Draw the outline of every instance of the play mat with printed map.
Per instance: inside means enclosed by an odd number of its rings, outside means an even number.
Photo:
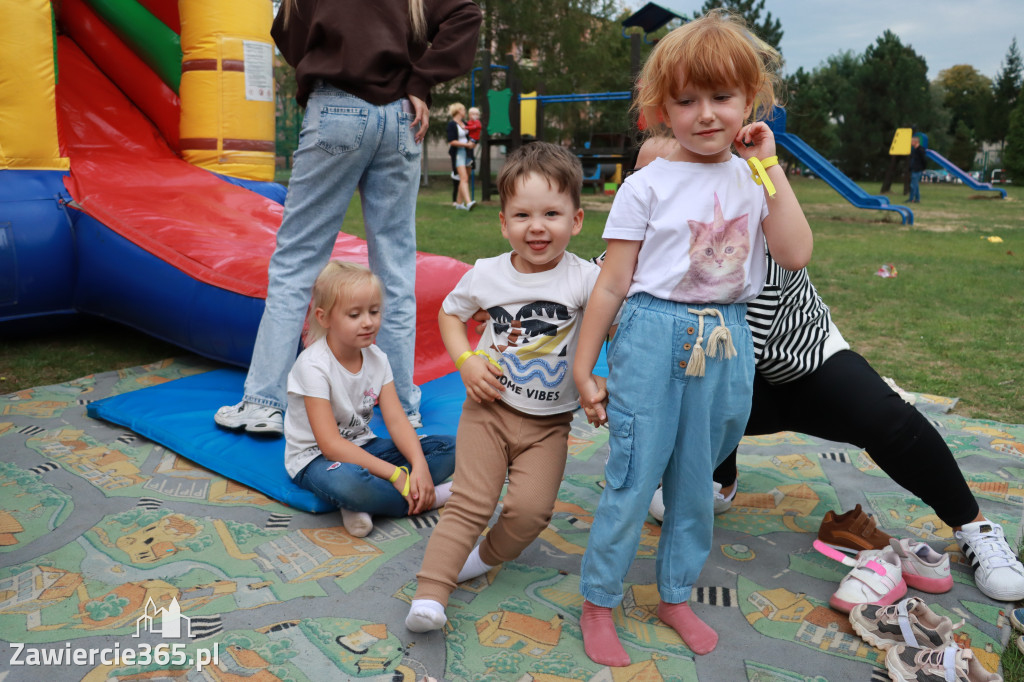
[[[359,540],[345,533],[337,513],[307,514],[215,474],[128,430],[85,415],[89,402],[216,369],[210,362],[190,356],[0,396],[0,637],[5,643],[0,680],[252,680],[412,682],[428,675],[440,680],[532,682],[727,681],[789,682],[886,679],[883,653],[863,642],[827,601],[846,569],[810,547],[823,514],[863,505],[892,536],[917,538],[951,554],[955,586],[947,595],[921,595],[935,611],[966,623],[956,632],[959,645],[971,648],[986,668],[995,670],[1009,635],[1008,607],[979,593],[947,526],[885,476],[861,450],[792,433],[744,439],[740,451],[741,488],[729,513],[716,517],[713,550],[691,598],[695,611],[721,634],[718,648],[698,658],[655,615],[654,559],[661,526],[649,518],[616,620],[633,665],[615,669],[594,665],[583,652],[580,630],[579,567],[602,482],[608,430],[591,428],[579,414],[572,427],[568,468],[551,524],[518,560],[462,585],[452,596],[447,630],[423,635],[406,631],[404,620],[427,539],[439,518],[437,511],[406,519],[376,518],[373,533]],[[1010,542],[1018,536],[1024,496],[1024,427],[963,418],[948,413],[955,400],[916,394],[917,403],[947,440],[988,518],[1002,523]],[[118,650],[118,659],[96,652]]]

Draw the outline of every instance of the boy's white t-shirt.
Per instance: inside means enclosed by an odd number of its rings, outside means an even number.
[[[604,239],[643,241],[628,295],[646,292],[658,298],[686,303],[729,303],[749,301],[759,294],[765,281],[766,263],[761,221],[769,214],[764,189],[753,181],[750,169],[744,160],[734,156],[728,161],[716,164],[673,162],[659,158],[627,178],[616,194],[603,234]],[[691,254],[691,240],[697,233],[696,252]]]
[[[572,364],[584,311],[600,270],[598,266],[567,252],[554,268],[545,272],[528,274],[517,271],[512,264],[511,252],[495,257],[478,260],[441,304],[444,312],[466,321],[481,308],[489,312],[490,317],[477,348],[486,350],[503,368],[501,400],[518,411],[533,415],[549,415],[575,410],[580,403],[572,374]]]
[[[284,421],[285,447],[285,467],[292,478],[320,454],[306,411],[304,396],[328,399],[341,436],[357,445],[362,445],[376,437],[368,425],[382,387],[394,381],[387,355],[375,345],[362,349],[363,364],[359,372],[351,373],[337,360],[324,337],[313,343],[299,355],[290,372],[287,381],[288,403]]]

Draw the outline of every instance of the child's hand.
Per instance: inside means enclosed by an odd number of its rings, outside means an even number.
[[[469,397],[478,403],[497,400],[505,388],[497,378],[503,375],[501,371],[485,358],[479,355],[474,355],[466,358],[459,371]]]
[[[577,388],[580,395],[580,401],[586,415],[588,422],[595,426],[600,426],[608,421],[605,406],[607,402],[607,394],[604,378],[591,375],[583,379],[577,378]]]
[[[409,515],[421,513],[434,508],[436,498],[433,484],[428,467],[414,467],[411,472],[411,485],[409,499]]]
[[[747,125],[740,129],[733,141],[738,153],[742,158],[747,159],[755,156],[759,159],[765,159],[776,155],[776,147],[774,135],[768,125],[761,120]]]

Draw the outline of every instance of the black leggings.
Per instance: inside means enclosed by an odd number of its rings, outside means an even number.
[[[745,435],[762,435],[790,430],[830,440],[853,444],[867,451],[876,464],[896,482],[932,507],[940,519],[949,526],[960,526],[974,520],[980,510],[951,452],[942,437],[916,408],[906,402],[888,386],[863,357],[846,349],[833,355],[814,373],[789,383],[772,385],[756,372],[753,390],[752,411],[745,430]],[[738,476],[735,449],[714,472],[714,480],[727,488]]]

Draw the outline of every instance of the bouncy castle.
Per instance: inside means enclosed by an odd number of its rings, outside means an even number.
[[[83,313],[118,321],[212,359],[243,366],[248,364],[266,294],[267,266],[281,219],[284,188],[274,183],[274,49],[269,33],[272,16],[271,0],[0,0],[0,158],[0,329],[28,325],[32,320]],[[449,258],[419,253],[417,261],[417,382],[427,381],[451,370],[436,329],[436,313],[442,299],[469,266]],[[366,264],[366,242],[340,233],[332,257]]]

